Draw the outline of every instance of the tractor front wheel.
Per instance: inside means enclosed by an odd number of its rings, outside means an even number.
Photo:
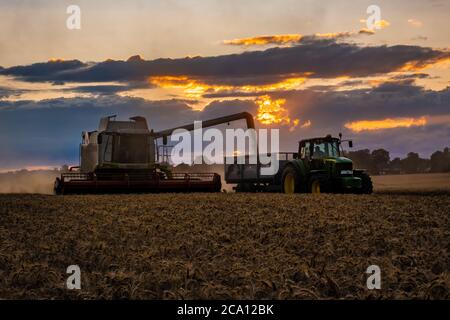
[[[320,181],[318,180],[314,180],[311,184],[311,193],[316,194],[320,194],[321,192]]]
[[[371,178],[367,173],[364,172],[357,176],[362,179],[361,189],[358,190],[358,193],[361,194],[372,194],[373,192],[373,184]]]
[[[309,185],[309,192],[313,193],[314,194],[319,194],[325,192],[329,192],[328,178],[324,175],[313,175],[309,180],[308,187]]]

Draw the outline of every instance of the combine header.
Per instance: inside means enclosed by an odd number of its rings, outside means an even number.
[[[61,177],[56,178],[54,188],[55,194],[84,193],[112,193],[135,192],[221,192],[221,176],[215,173],[173,173],[163,159],[167,151],[167,138],[176,129],[194,130],[194,123],[158,132],[149,129],[145,117],[133,117],[128,121],[118,121],[113,116],[102,118],[97,131],[87,132],[82,132],[82,142],[80,146],[80,166],[71,168],[71,172],[61,174]],[[248,128],[254,128],[253,117],[248,113],[240,113],[202,122],[202,127],[209,127],[242,119],[246,119]],[[163,139],[163,145],[156,144],[159,138]],[[162,148],[162,162],[160,152]]]

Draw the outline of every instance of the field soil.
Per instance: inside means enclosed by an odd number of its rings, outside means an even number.
[[[450,191],[450,173],[428,173],[426,174],[417,174],[395,175],[391,175],[373,176],[372,179],[374,183],[374,188],[375,192],[390,192],[395,191],[418,192],[436,192],[443,191],[445,192]]]
[[[450,194],[408,195],[404,194],[334,195],[231,194],[215,194],[92,195],[88,196],[0,195],[0,299],[18,298],[127,299],[222,299],[234,298],[255,299],[407,299],[411,298],[450,299]],[[78,265],[81,270],[81,290],[66,290],[66,270],[69,265]],[[366,269],[373,264],[381,268],[381,290],[368,290]]]

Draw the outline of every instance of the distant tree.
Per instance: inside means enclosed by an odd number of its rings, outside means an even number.
[[[353,151],[348,152],[348,156],[354,163],[354,167],[360,169],[365,169],[369,171],[371,173],[373,173],[373,166],[372,157],[369,149],[365,149],[361,150]]]
[[[389,168],[392,173],[402,173],[403,170],[402,165],[402,161],[399,157],[395,157],[389,164]]]
[[[390,160],[390,156],[389,152],[383,149],[378,149],[373,151],[372,151],[371,155],[372,161],[372,167],[375,174],[379,174],[387,169],[389,165]]]
[[[438,151],[434,152],[431,156],[430,161],[431,172],[449,172],[450,170],[450,152],[449,148],[444,148],[444,151]]]
[[[431,166],[431,172],[443,172],[444,170],[444,153],[441,151],[437,151],[433,153],[430,158]]]
[[[402,160],[402,169],[407,173],[417,173],[419,172],[420,160],[419,153],[409,152],[406,158]]]
[[[443,168],[445,172],[450,172],[450,150],[447,146],[445,149],[444,147],[444,164]]]

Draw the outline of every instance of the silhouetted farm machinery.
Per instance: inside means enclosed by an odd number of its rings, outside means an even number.
[[[173,172],[168,160],[169,156],[167,141],[176,129],[195,130],[195,124],[189,124],[157,132],[149,129],[146,119],[142,117],[133,117],[126,121],[119,121],[113,116],[101,118],[98,130],[89,132],[83,132],[80,147],[80,165],[73,168],[56,179],[54,189],[56,194],[82,193],[147,192],[220,192],[222,187],[220,175],[216,173],[198,172],[190,173]],[[260,156],[256,150],[256,163],[247,162],[249,155],[240,155],[226,156],[224,160],[225,180],[227,184],[235,184],[236,192],[258,192],[313,193],[330,192],[373,193],[372,181],[365,171],[354,169],[352,161],[342,155],[342,139],[329,136],[300,140],[298,152],[279,152],[273,160],[278,162],[277,171],[272,174],[262,174],[263,165],[260,161]],[[253,115],[244,112],[201,122],[203,128],[217,126],[239,120],[245,120],[248,129],[255,129]],[[350,148],[353,141],[348,141]],[[162,144],[157,142],[162,140]]]

